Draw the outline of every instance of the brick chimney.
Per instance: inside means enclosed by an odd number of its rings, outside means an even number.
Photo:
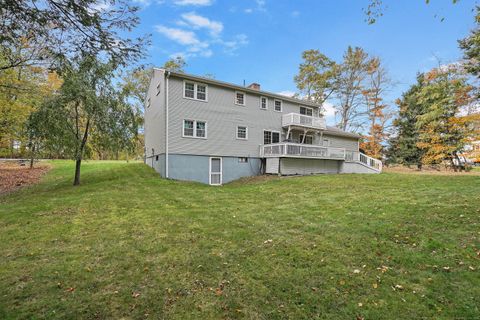
[[[260,84],[256,83],[251,83],[247,88],[259,91],[260,89]]]

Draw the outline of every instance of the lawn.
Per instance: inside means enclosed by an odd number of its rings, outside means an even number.
[[[105,319],[389,319],[479,319],[480,312],[480,176],[469,175],[455,176],[402,174],[360,175],[326,175],[303,177],[261,179],[218,187],[160,179],[151,169],[140,163],[106,162],[87,162],[82,165],[82,186],[72,188],[73,162],[53,162],[54,167],[37,185],[0,197],[0,318],[13,319]]]

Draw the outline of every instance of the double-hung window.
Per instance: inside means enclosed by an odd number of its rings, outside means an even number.
[[[245,126],[237,126],[237,139],[247,140],[248,138],[248,128]]]
[[[267,110],[268,106],[268,98],[262,96],[261,98],[260,96],[260,109]]]
[[[238,92],[235,92],[235,104],[243,106],[245,106],[245,93],[236,91]]]
[[[207,125],[205,121],[193,120],[184,120],[183,125],[183,135],[184,137],[205,138],[207,137]]]
[[[274,100],[274,110],[278,112],[282,112],[282,101],[280,100]]]
[[[313,109],[311,108],[301,106],[300,109],[300,114],[309,116],[313,116]]]
[[[280,133],[277,131],[264,130],[264,144],[269,144],[276,143],[280,142]]]
[[[186,81],[184,83],[184,98],[192,99],[197,100],[203,101],[207,101],[208,89],[206,85],[198,83]]]

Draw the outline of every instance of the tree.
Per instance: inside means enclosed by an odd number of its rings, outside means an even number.
[[[424,150],[418,147],[420,139],[420,131],[416,125],[417,117],[425,113],[425,106],[420,103],[418,96],[424,85],[424,75],[420,73],[417,77],[417,83],[413,85],[404,93],[400,99],[397,99],[396,103],[399,109],[397,118],[394,119],[393,124],[395,136],[390,139],[389,144],[389,148],[387,152],[387,158],[389,162],[398,163],[409,166],[414,164],[421,170]]]
[[[477,12],[475,17],[476,27],[472,30],[471,34],[464,39],[459,41],[459,47],[463,50],[465,59],[464,68],[471,74],[477,78],[477,80],[480,80],[480,6],[476,6],[476,12]],[[477,87],[477,96],[480,100],[480,91]]]
[[[381,158],[383,153],[383,146],[387,137],[386,126],[392,115],[392,113],[388,111],[383,96],[391,84],[385,68],[381,64],[381,60],[378,58],[374,58],[370,60],[367,71],[367,77],[365,87],[362,93],[364,97],[365,103],[367,109],[366,111],[369,123],[369,134],[361,144],[361,148],[365,151],[367,155],[377,158]]]
[[[425,106],[425,112],[417,117],[416,125],[420,133],[418,147],[424,150],[424,154],[422,160],[422,164],[438,164],[445,160],[449,160],[456,171],[454,159],[460,164],[459,153],[461,152],[471,133],[469,128],[468,119],[460,114],[461,108],[467,106],[471,101],[471,94],[472,87],[467,84],[467,80],[465,76],[459,73],[455,65],[434,69],[425,75],[425,84],[418,93],[418,98],[420,103]]]
[[[180,56],[178,56],[169,60],[164,63],[163,68],[169,71],[175,72],[184,73],[184,68],[185,68],[187,64],[185,60]]]
[[[301,94],[306,100],[314,102],[321,105],[328,99],[337,88],[336,83],[337,74],[339,70],[338,65],[323,54],[318,51],[319,50],[311,50],[303,51],[302,56],[303,61],[300,65],[298,74],[294,78],[296,85]]]
[[[137,116],[134,109],[129,105],[121,91],[114,84],[114,72],[117,66],[115,62],[102,63],[92,56],[87,56],[70,61],[65,61],[61,68],[61,75],[64,81],[57,95],[45,101],[32,116],[35,120],[31,122],[38,125],[32,131],[38,139],[44,140],[46,147],[73,159],[76,161],[74,185],[79,185],[81,164],[90,135],[95,136],[98,141],[113,148],[120,148],[129,145],[137,131]]]
[[[364,104],[362,92],[364,88],[364,81],[368,74],[368,68],[371,62],[369,55],[360,47],[353,48],[349,46],[346,51],[336,79],[338,88],[335,93],[338,101],[337,111],[340,115],[339,127],[343,130],[348,131],[355,131],[362,127],[362,119],[365,115],[365,109],[361,109]]]
[[[0,71],[21,66],[29,66],[44,63],[49,65],[60,57],[69,58],[76,55],[105,57],[119,64],[131,63],[142,55],[141,48],[148,38],[142,37],[131,40],[124,36],[140,22],[136,14],[139,8],[129,5],[128,1],[120,0],[107,0],[103,1],[93,0],[44,0],[40,1],[32,0],[0,0],[0,53],[5,59],[0,66]]]

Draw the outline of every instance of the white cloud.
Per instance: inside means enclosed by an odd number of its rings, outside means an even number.
[[[213,1],[211,0],[175,0],[174,3],[175,5],[184,6],[190,6],[188,5],[195,6],[209,6],[211,5]]]
[[[324,102],[323,106],[324,110],[324,116],[327,117],[335,117],[336,110],[334,106],[334,105],[329,102]]]
[[[253,8],[248,8],[244,9],[244,12],[248,14],[252,13],[255,11],[261,12],[265,12],[266,10],[266,1],[264,0],[255,0],[256,6]]]
[[[216,42],[218,42],[224,46],[224,52],[232,54],[241,47],[245,46],[249,43],[247,35],[243,34],[239,34],[235,36],[233,40],[226,41],[220,40]]]
[[[300,12],[296,10],[295,10],[291,12],[291,16],[295,18],[297,18],[300,14]]]
[[[178,24],[186,26],[186,25],[190,26],[195,29],[204,28],[208,30],[213,37],[217,37],[221,33],[223,29],[223,24],[218,21],[214,21],[207,18],[199,15],[194,12],[191,12],[180,15],[184,20],[179,21]]]
[[[157,31],[165,36],[170,39],[180,44],[185,45],[197,45],[201,44],[201,40],[200,42],[193,31],[188,31],[176,28],[172,28],[166,27],[162,25],[157,25],[156,28]]]
[[[109,10],[111,8],[111,4],[108,2],[104,1],[100,1],[93,4],[91,6],[88,11],[93,14],[95,12],[101,12]]]
[[[253,9],[252,8],[248,8],[243,11],[248,14],[253,12]]]

